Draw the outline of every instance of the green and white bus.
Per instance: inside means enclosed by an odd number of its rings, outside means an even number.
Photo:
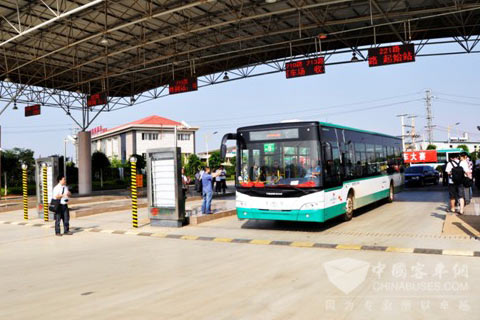
[[[393,201],[394,195],[404,184],[401,139],[393,136],[322,122],[306,122],[302,121],[251,126],[239,128],[236,133],[229,133],[223,137],[221,147],[221,158],[225,156],[227,140],[236,140],[237,148],[236,205],[238,219],[284,220],[322,222],[341,215],[346,221],[352,219],[354,210],[379,200]]]

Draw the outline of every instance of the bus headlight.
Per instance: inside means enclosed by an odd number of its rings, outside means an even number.
[[[313,202],[311,203],[307,203],[301,206],[300,210],[313,210],[320,209],[322,207],[323,203],[321,202]]]

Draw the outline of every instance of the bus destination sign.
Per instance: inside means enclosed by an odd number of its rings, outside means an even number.
[[[99,93],[98,93],[90,95],[87,96],[87,107],[91,107],[99,105],[103,105],[107,104],[107,96],[105,92],[101,92]]]
[[[40,115],[41,111],[41,105],[39,104],[34,104],[36,105],[26,106],[25,109],[25,117]]]
[[[197,91],[198,89],[198,85],[196,76],[192,78],[187,78],[179,80],[175,80],[171,83],[169,85],[169,94],[174,94],[188,92],[193,91]]]
[[[415,61],[415,51],[414,44],[406,44],[404,45],[397,45],[385,47],[373,48],[368,49],[368,55],[369,67],[373,67],[386,65],[403,63]]]
[[[321,74],[325,73],[325,64],[324,57],[302,60],[286,63],[286,79],[312,75]]]

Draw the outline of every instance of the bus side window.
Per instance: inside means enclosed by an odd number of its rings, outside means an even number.
[[[325,162],[324,169],[325,187],[330,187],[337,186],[341,184],[341,174],[340,151],[336,145],[332,147],[332,143],[328,142],[323,142],[323,150]]]

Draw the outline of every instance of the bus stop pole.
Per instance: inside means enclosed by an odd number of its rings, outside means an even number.
[[[137,204],[137,193],[136,176],[137,172],[136,167],[137,158],[132,156],[130,159],[131,167],[131,187],[132,209],[132,220],[133,226],[134,228],[138,228]]]
[[[23,197],[24,220],[28,220],[28,192],[27,175],[27,171],[28,167],[27,164],[22,164],[22,179]]]
[[[43,193],[43,205],[44,221],[47,222],[49,221],[48,202],[48,189],[47,170],[47,164],[43,162],[42,167],[43,188],[42,186]]]

